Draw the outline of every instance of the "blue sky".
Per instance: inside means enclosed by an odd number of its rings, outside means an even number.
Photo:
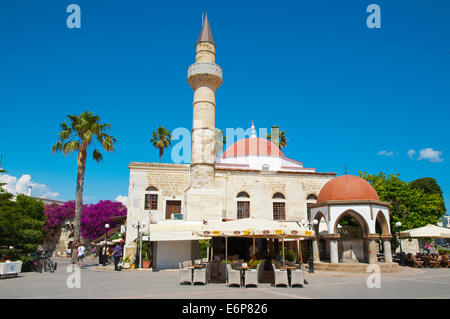
[[[2,165],[13,178],[27,175],[49,193],[59,193],[58,199],[69,200],[75,197],[76,157],[51,154],[51,146],[56,142],[59,126],[67,114],[78,114],[85,110],[93,111],[112,126],[110,133],[120,141],[115,153],[104,154],[103,164],[88,161],[85,179],[85,198],[89,203],[128,194],[128,165],[130,161],[157,162],[159,153],[150,145],[151,132],[160,125],[172,130],[178,127],[192,128],[192,91],[186,80],[188,66],[194,62],[195,43],[200,32],[202,11],[207,10],[217,50],[216,61],[224,70],[224,82],[216,94],[216,126],[223,129],[230,127],[249,127],[253,119],[257,128],[278,124],[288,137],[288,146],[283,150],[286,155],[320,171],[343,174],[345,165],[351,175],[360,171],[398,173],[407,181],[422,177],[434,177],[442,187],[447,207],[450,207],[450,156],[448,125],[450,110],[450,3],[446,0],[372,1],[170,1],[30,1],[19,0],[0,2],[0,97],[1,123],[0,153],[4,155]],[[71,2],[81,6],[81,29],[68,29],[66,8]],[[366,7],[373,2],[381,7],[381,29],[368,29]],[[171,162],[170,149],[165,152],[162,162]],[[406,153],[411,149],[417,152],[410,158]]]

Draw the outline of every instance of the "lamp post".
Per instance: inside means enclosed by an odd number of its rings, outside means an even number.
[[[313,249],[313,242],[312,235],[309,242],[309,269],[310,273],[314,273],[314,268]],[[313,225],[318,225],[318,220],[316,219],[315,218],[312,222],[306,219],[302,219],[301,223],[305,226],[309,226],[308,227],[311,232]]]
[[[403,266],[404,266],[404,258],[402,250],[402,246],[400,236],[400,228],[402,224],[401,222],[396,222],[395,226],[396,224],[398,231],[398,236],[400,251],[400,265]]]
[[[135,266],[135,270],[137,268],[140,268],[140,257],[139,252],[141,251],[141,247],[139,247],[139,240],[141,240],[139,231],[141,230],[139,229],[146,227],[146,223],[145,221],[141,222],[138,221],[137,223],[133,221],[132,223],[132,227],[136,229],[137,229],[136,246]],[[141,245],[142,245],[142,241],[141,241]]]
[[[107,236],[108,230],[110,226],[109,224],[105,224],[106,233],[105,234],[105,242],[104,251],[103,262],[103,266],[106,266],[107,256]]]

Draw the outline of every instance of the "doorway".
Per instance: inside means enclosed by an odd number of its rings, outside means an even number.
[[[165,219],[172,219],[172,214],[181,214],[181,200],[167,200],[166,203],[166,208]]]

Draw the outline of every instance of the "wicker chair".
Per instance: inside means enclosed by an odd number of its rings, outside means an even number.
[[[304,277],[304,272],[300,269],[292,269],[291,272],[291,287],[298,286],[304,287],[305,280]]]
[[[185,284],[187,283],[192,284],[192,269],[186,268],[181,268],[179,271],[179,282],[181,286],[181,284]]]
[[[287,287],[289,286],[288,279],[288,271],[283,269],[277,269],[275,264],[272,264],[272,265],[274,269],[274,275],[275,281],[274,283],[275,287],[282,285]]]
[[[256,270],[247,270],[245,273],[245,287],[249,286],[250,285],[258,287],[259,282],[258,278],[258,274],[259,274],[261,270],[260,270],[263,264],[261,263],[260,262],[257,266]]]
[[[239,287],[241,286],[241,282],[240,271],[232,269],[230,264],[227,263],[226,265],[226,269],[228,274],[227,276],[228,280],[227,282],[228,286],[238,285]]]
[[[182,265],[183,263],[183,268],[186,268],[192,266],[192,261],[190,260],[187,261],[183,261]]]
[[[204,269],[194,269],[193,280],[193,284],[200,283],[201,283],[204,285],[206,284],[207,280],[207,272],[206,268],[202,268]]]

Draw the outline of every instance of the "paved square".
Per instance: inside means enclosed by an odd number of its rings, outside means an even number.
[[[198,285],[192,286],[178,284],[178,270],[172,270],[155,272],[147,271],[126,271],[118,272],[97,270],[96,261],[87,261],[86,267],[81,270],[81,288],[68,288],[66,282],[70,273],[66,272],[69,261],[61,258],[58,262],[58,270],[54,273],[22,273],[20,277],[0,280],[0,298],[124,298],[197,299],[234,299],[246,298],[250,299],[271,298],[291,299],[296,298],[304,299],[315,298],[429,298],[450,298],[450,269],[425,269],[411,270],[405,273],[381,274],[381,288],[368,288],[366,284],[367,278],[370,274],[351,274],[324,272],[318,272],[314,274],[306,274],[306,278],[310,283],[303,288],[293,288],[273,287],[269,284],[263,284],[258,288],[231,288],[221,284]]]

